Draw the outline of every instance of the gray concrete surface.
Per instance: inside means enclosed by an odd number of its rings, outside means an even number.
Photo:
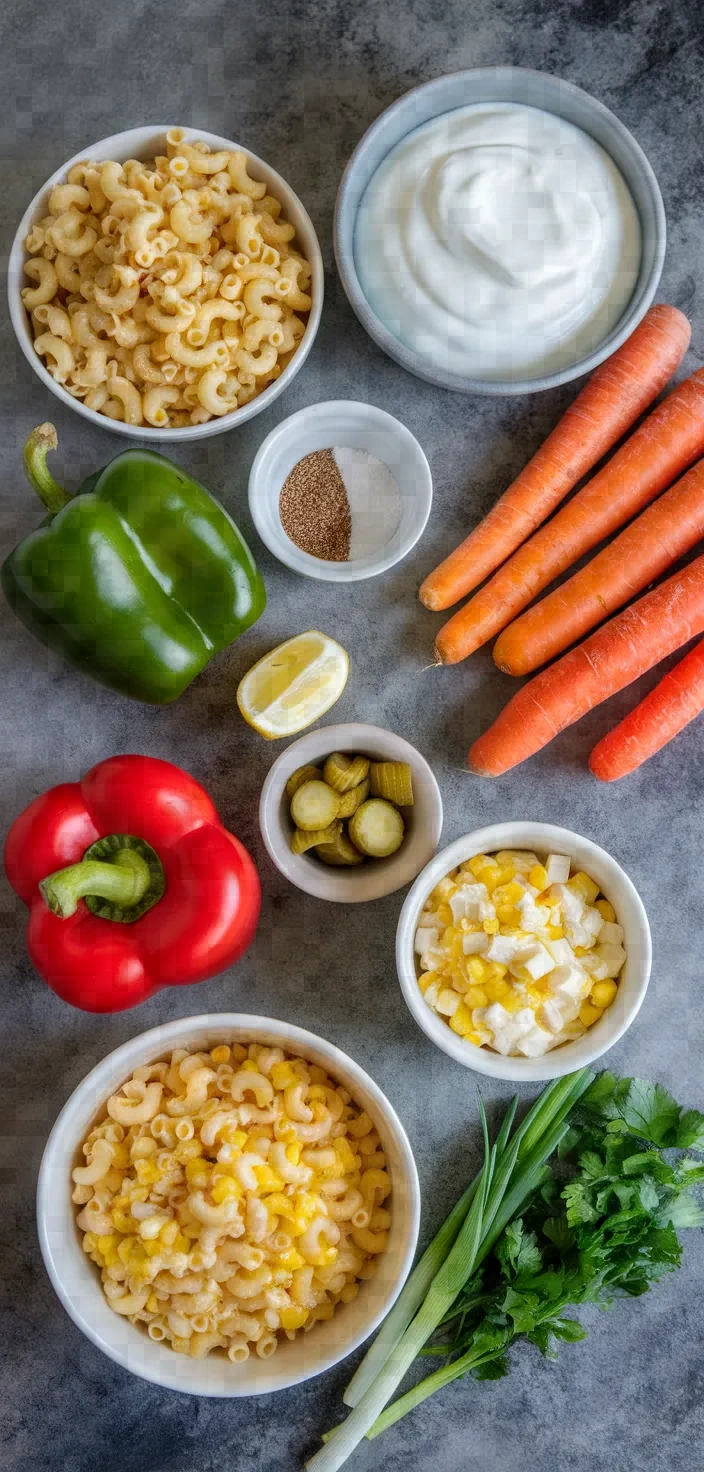
[[[290,1472],[338,1417],[350,1364],[278,1397],[229,1403],[196,1400],[150,1387],[102,1358],[65,1316],[44,1273],[35,1236],[33,1197],[37,1167],[48,1129],[71,1089],[110,1048],[156,1022],[201,1010],[249,1009],[316,1029],[354,1055],[387,1092],[408,1128],[423,1184],[423,1240],[427,1240],[477,1161],[478,1133],[474,1077],[432,1048],[405,1010],[394,975],[393,941],[401,894],[366,908],[327,908],[292,889],[269,864],[256,831],[257,794],[276,751],[242,723],[233,701],[238,678],[261,652],[313,624],[342,640],[352,655],[350,682],[331,719],[369,719],[407,735],[433,763],[445,801],[444,843],[489,820],[526,817],[562,822],[599,840],[623,862],[645,898],[655,938],[654,975],[641,1016],[608,1062],[664,1081],[689,1105],[703,1107],[701,962],[702,846],[701,723],[633,778],[614,789],[598,786],[585,769],[590,746],[634,700],[633,690],[614,699],[513,775],[492,785],[464,771],[467,746],[511,690],[486,653],[445,673],[427,668],[435,623],[414,597],[420,578],[503,489],[556,420],[572,391],[508,401],[455,397],[409,377],[372,346],[346,304],[332,264],[331,215],[341,169],[364,128],[407,87],[452,68],[506,61],[551,70],[591,90],[631,127],[659,175],[669,219],[669,247],[660,296],[692,314],[694,330],[686,371],[702,362],[702,24],[696,5],[639,0],[613,7],[602,0],[384,0],[246,3],[126,3],[113,7],[28,0],[0,6],[2,232],[5,249],[33,190],[71,153],[114,130],[151,121],[194,124],[233,137],[273,162],[305,200],[318,229],[328,267],[327,298],[318,345],[288,395],[241,430],[180,451],[177,458],[216,492],[250,535],[245,489],[251,458],[271,427],[300,406],[331,397],[360,397],[397,414],[411,426],[429,454],[436,502],[424,541],[406,563],[381,579],[347,589],[309,583],[274,563],[252,536],[270,594],[266,616],[169,710],[143,709],[90,684],[45,653],[0,605],[0,796],[4,827],[36,793],[116,751],[152,752],[187,766],[202,780],[259,864],[265,897],[257,942],[237,969],[201,987],[163,993],[135,1012],[99,1018],[67,1008],[35,976],[24,952],[24,914],[5,884],[0,891],[2,934],[1,1372],[0,1467],[15,1472]],[[702,1463],[701,1283],[704,1241],[691,1233],[683,1270],[640,1301],[588,1316],[591,1336],[549,1366],[529,1347],[514,1353],[511,1377],[496,1385],[453,1385],[383,1439],[359,1451],[353,1468],[453,1472],[694,1472]],[[33,425],[51,414],[60,435],[59,465],[72,484],[123,447],[109,431],[93,430],[56,403],[32,375],[4,320],[0,334],[0,388],[3,416],[0,528],[5,549],[37,522],[37,512],[21,471],[21,444]],[[508,1085],[483,1088],[494,1111],[508,1099]]]

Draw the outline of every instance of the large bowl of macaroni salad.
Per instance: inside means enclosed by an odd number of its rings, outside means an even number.
[[[232,142],[199,130],[153,126],[129,130],[89,146],[59,169],[32,200],[18,228],[8,262],[10,319],[21,347],[32,368],[57,397],[89,419],[119,433],[175,441],[212,436],[243,422],[270,405],[285,389],[306,360],[319,325],[323,296],[323,263],[313,224],[296,194],[268,164]]]
[[[193,1394],[229,1397],[266,1393],[292,1386],[329,1368],[354,1350],[379,1325],[400,1292],[412,1262],[419,1227],[420,1195],[415,1164],[405,1132],[387,1099],[358,1064],[320,1037],[281,1022],[236,1013],[180,1019],[132,1039],[99,1063],[70,1096],[49,1137],[40,1169],[37,1202],[39,1237],[47,1271],[63,1306],[87,1337],[117,1363],[155,1384]]]

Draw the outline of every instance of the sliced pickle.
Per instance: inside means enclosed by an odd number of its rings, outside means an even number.
[[[371,797],[387,800],[398,807],[412,806],[414,802],[411,767],[407,762],[372,762],[370,769]]]
[[[341,822],[334,822],[329,827],[316,831],[304,831],[300,829],[295,830],[290,841],[290,847],[293,853],[300,855],[313,848],[317,848],[321,845],[331,845],[341,832]]]
[[[403,819],[397,808],[385,800],[372,799],[363,803],[350,819],[348,827],[349,836],[354,844],[362,853],[375,858],[387,857],[396,852],[402,843],[405,829]]]
[[[323,777],[322,770],[316,766],[310,765],[306,765],[297,769],[288,780],[285,787],[285,794],[288,799],[291,800],[299,788],[306,782],[312,780],[318,780],[322,781]]]
[[[364,862],[364,857],[351,842],[342,829],[332,842],[316,846],[316,853],[323,862],[331,866],[355,866]]]
[[[334,752],[327,759],[324,766],[323,775],[325,782],[335,791],[341,794],[345,793],[362,782],[368,776],[370,765],[369,759],[359,755],[352,757],[340,752]]]
[[[358,808],[366,799],[369,795],[370,787],[369,779],[365,778],[362,782],[341,796],[337,816],[341,819],[350,818]]]
[[[307,832],[317,831],[328,827],[337,818],[340,802],[338,795],[324,781],[310,780],[303,783],[295,793],[291,802],[291,817],[296,827]]]

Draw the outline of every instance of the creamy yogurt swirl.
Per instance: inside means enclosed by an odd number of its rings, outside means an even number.
[[[536,377],[574,363],[597,346],[616,325],[634,290],[641,259],[641,231],[636,207],[622,176],[606,152],[586,133],[554,115],[534,108],[509,104],[468,106],[436,118],[407,136],[383,161],[364,193],[356,224],[355,259],[362,288],[377,316],[397,338],[433,366],[468,377],[506,378]]]

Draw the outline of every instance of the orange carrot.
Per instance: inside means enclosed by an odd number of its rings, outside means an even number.
[[[545,587],[576,560],[646,506],[704,453],[704,368],[680,385],[655,409],[598,474],[495,574],[485,587],[443,626],[436,638],[436,654],[442,663],[454,663],[464,658],[508,624]]]
[[[526,684],[513,697],[490,728],[474,743],[469,754],[469,766],[480,775],[496,777],[522,762],[546,745],[556,734],[644,673],[695,635],[704,632],[704,554],[615,617],[584,642]]]
[[[583,569],[508,626],[499,637],[492,653],[500,670],[516,675],[528,674],[553,659],[662,574],[704,536],[704,459],[645,511]]]
[[[596,745],[591,754],[589,765],[595,776],[606,782],[615,780],[634,771],[669,742],[704,709],[704,641],[695,647],[633,710]]]
[[[661,392],[686,352],[692,332],[688,320],[678,309],[661,303],[652,307],[628,340],[595,372],[536,454],[476,529],[424,580],[418,596],[431,611],[448,608],[492,573],[541,524],[567,494],[620,439]]]

